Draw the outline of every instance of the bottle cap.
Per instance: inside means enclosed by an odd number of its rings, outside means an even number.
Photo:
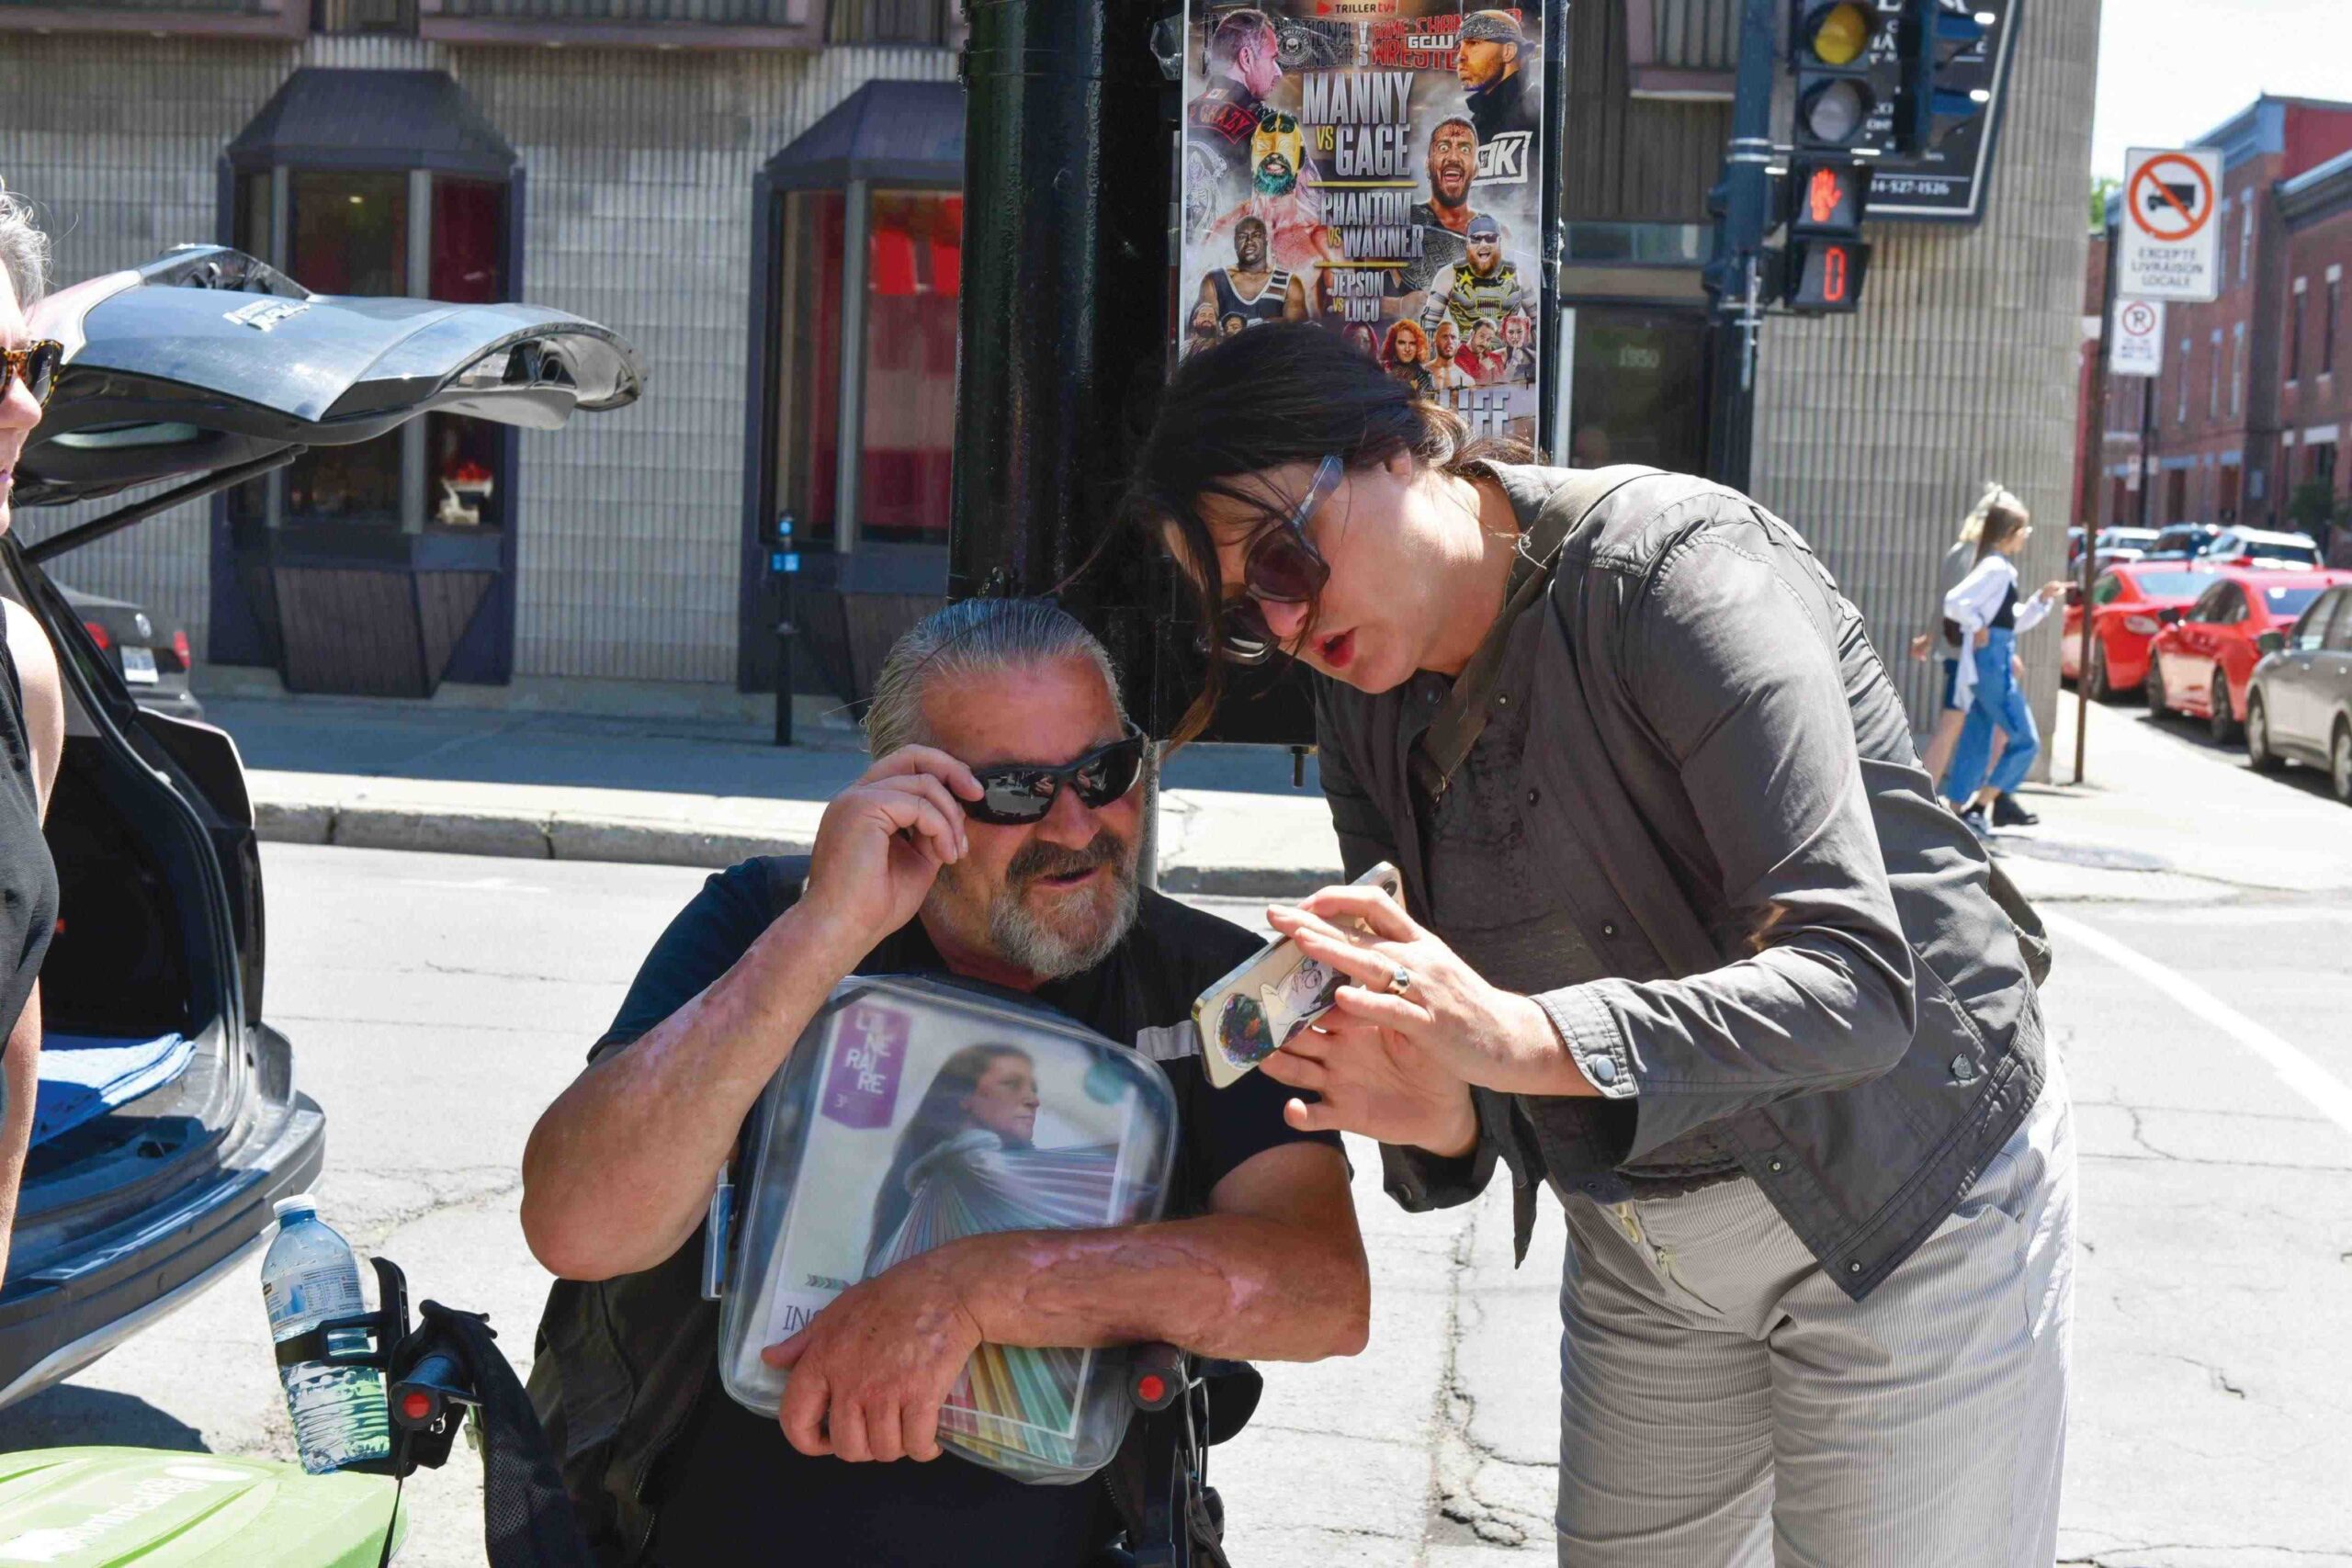
[[[316,1201],[312,1195],[306,1193],[299,1193],[276,1201],[273,1205],[274,1215],[282,1223],[290,1215],[299,1213],[316,1214]]]

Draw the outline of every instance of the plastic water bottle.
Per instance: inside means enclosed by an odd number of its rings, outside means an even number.
[[[262,1288],[274,1341],[281,1343],[332,1319],[367,1313],[357,1261],[346,1240],[317,1218],[315,1199],[304,1193],[277,1201],[274,1206],[279,1227],[262,1262]],[[280,1367],[279,1372],[304,1471],[322,1474],[355,1462],[388,1457],[391,1444],[383,1378],[378,1369],[311,1360]],[[369,1336],[356,1329],[332,1332],[329,1344],[336,1350],[366,1349]]]

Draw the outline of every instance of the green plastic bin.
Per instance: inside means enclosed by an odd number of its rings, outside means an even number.
[[[45,1564],[56,1568],[376,1568],[394,1486],[389,1478],[355,1474],[307,1475],[295,1464],[205,1454],[112,1448],[63,1448],[0,1455],[0,1564]]]

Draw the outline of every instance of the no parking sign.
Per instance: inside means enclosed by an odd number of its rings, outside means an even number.
[[[2222,153],[2214,149],[2166,150],[2131,149],[2123,189],[2116,288],[2120,297],[2201,303],[2218,299],[2221,281],[2219,252],[2220,226],[2213,221],[2221,196]]]
[[[2117,301],[2109,367],[2111,375],[2154,377],[2161,373],[2165,307],[2162,301],[2122,299]]]

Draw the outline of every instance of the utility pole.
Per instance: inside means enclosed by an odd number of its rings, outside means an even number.
[[[972,0],[963,68],[967,95],[965,241],[948,595],[1055,593],[1108,644],[1127,682],[1130,706],[1145,712],[1152,663],[1150,551],[1105,548],[1130,427],[1164,372],[1169,328],[1158,303],[1168,298],[1169,140],[1174,133],[1174,96],[1150,47],[1155,8],[1136,0]]]
[[[1715,249],[1704,274],[1714,300],[1713,363],[1710,380],[1709,477],[1737,491],[1747,491],[1751,473],[1756,363],[1762,316],[1762,267],[1765,237],[1770,227],[1772,93],[1777,72],[1777,0],[1743,0],[1733,128],[1722,179],[1709,198],[1722,217],[1715,232]]]
[[[2086,734],[2094,617],[2091,592],[2095,579],[2099,513],[2095,502],[2084,509],[2083,524],[2085,535],[2078,585],[2079,638],[2077,660],[2077,715],[2073,782],[2078,785],[2085,782]],[[2100,299],[2101,321],[2091,398],[2094,413],[2090,438],[2094,444],[2094,459],[2085,466],[2093,471],[2093,482],[2103,465],[2098,458],[2104,449],[2108,394],[2115,333],[2118,235],[2110,224],[2106,231],[2104,279]]]

